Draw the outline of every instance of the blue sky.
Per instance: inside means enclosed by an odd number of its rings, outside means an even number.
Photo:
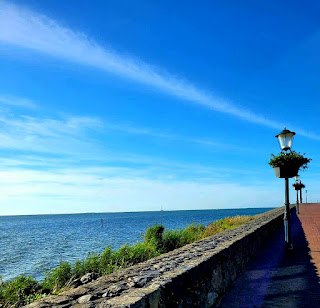
[[[317,158],[320,149],[319,100],[320,3],[316,1],[308,1],[302,4],[298,1],[190,1],[97,1],[1,1],[0,8],[0,215],[20,214],[127,211],[158,210],[162,207],[168,210],[282,206],[284,181],[277,179],[268,164],[270,153],[280,152],[274,136],[285,127],[297,133],[292,147],[313,159],[309,169],[301,174],[302,181],[306,184],[310,201],[320,200],[319,185],[320,165]],[[291,201],[296,200],[291,189]]]

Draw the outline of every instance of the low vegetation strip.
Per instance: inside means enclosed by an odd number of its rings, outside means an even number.
[[[77,261],[73,264],[66,262],[62,262],[57,268],[53,269],[47,273],[42,283],[30,277],[20,276],[8,282],[2,282],[0,279],[0,307],[19,307],[30,303],[49,294],[58,294],[62,290],[70,288],[77,285],[77,281],[87,273],[94,273],[96,277],[108,274],[113,272],[150,259],[183,246],[243,224],[253,220],[256,216],[237,216],[233,217],[229,217],[213,222],[207,226],[194,224],[189,225],[184,229],[167,230],[161,225],[157,224],[147,229],[145,233],[143,242],[138,242],[134,245],[125,245],[115,251],[108,246],[102,254],[90,254],[83,260]]]

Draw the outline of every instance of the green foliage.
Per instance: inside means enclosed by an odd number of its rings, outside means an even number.
[[[84,272],[82,274],[78,275],[77,271],[76,273],[74,266],[72,270],[73,275],[79,277],[84,275],[84,274],[89,272],[100,273],[101,268],[100,263],[101,256],[99,254],[93,253],[89,253],[88,257],[82,261],[83,263],[83,268]]]
[[[108,274],[113,272],[120,268],[119,267],[115,262],[114,256],[113,258],[114,253],[111,247],[109,246],[107,246],[102,254],[101,253],[100,260],[100,264],[101,272],[100,270],[99,274]]]
[[[147,260],[160,254],[158,250],[156,249],[155,245],[146,242],[140,243],[139,242],[134,245],[127,245],[127,244],[123,246],[118,250],[113,253],[113,260],[115,265],[121,268],[127,267]]]
[[[205,229],[204,233],[204,237],[206,237],[214,235],[218,233],[220,233],[228,229],[230,229],[248,222],[254,219],[254,217],[252,216],[235,216],[233,217],[229,217],[219,220],[208,225]]]
[[[162,252],[168,252],[201,239],[205,236],[203,236],[205,228],[201,223],[201,225],[197,225],[193,223],[193,224],[190,225],[183,229],[170,230],[166,230],[163,234],[162,245]]]
[[[161,225],[156,224],[152,227],[150,227],[146,230],[144,242],[155,246],[157,250],[161,250],[162,246],[162,238],[164,230],[164,227]]]
[[[171,251],[182,246],[181,241],[181,236],[182,230],[177,230],[167,230],[165,231],[162,239],[161,252],[164,253]]]
[[[41,297],[42,297],[41,292],[41,286],[36,280],[31,277],[20,276],[5,283],[0,279],[0,305],[3,305],[5,307],[17,307],[22,306],[28,304]]]
[[[53,293],[56,293],[64,287],[70,280],[73,277],[72,272],[72,267],[70,263],[68,262],[61,262],[59,266],[56,268],[52,270],[47,273],[43,282],[43,288],[49,290]]]
[[[303,170],[307,168],[308,168],[308,164],[313,159],[309,159],[303,156],[305,153],[303,155],[294,151],[284,153],[284,151],[277,155],[271,154],[271,159],[270,157],[269,165],[273,167],[278,167],[285,166],[290,168],[291,167],[298,167],[302,169]]]
[[[299,183],[295,183],[291,185],[296,189],[294,190],[299,190],[305,188],[305,185],[304,184],[300,182],[301,183],[297,182]]]
[[[61,262],[59,266],[47,273],[42,285],[30,277],[19,277],[6,283],[3,283],[0,276],[0,305],[20,307],[21,306],[43,297],[42,293],[51,293],[55,294],[65,287],[70,287],[70,282],[77,278],[81,277],[87,273],[93,272],[101,276],[115,271],[147,260],[206,237],[236,226],[240,225],[254,219],[252,216],[238,216],[234,217],[230,217],[214,222],[208,226],[192,224],[183,229],[167,230],[161,225],[156,224],[146,230],[143,242],[138,242],[134,245],[125,245],[115,251],[108,245],[102,254],[90,254],[83,260],[77,261],[72,265],[67,262]]]
[[[181,236],[182,236],[181,240],[181,244],[184,245],[194,242],[203,238],[203,234],[205,230],[205,226],[203,224],[197,225],[194,223],[191,224],[186,227],[187,228],[182,229],[182,233]]]
[[[81,277],[85,274],[89,272],[101,273],[100,272],[100,260],[101,256],[97,254],[89,254],[88,257],[83,260],[79,260],[74,263],[72,270],[72,277],[77,278]]]

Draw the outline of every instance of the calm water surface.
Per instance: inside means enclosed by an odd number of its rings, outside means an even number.
[[[256,208],[254,209],[204,210],[182,211],[141,212],[119,213],[96,213],[61,215],[10,216],[0,216],[0,274],[4,281],[11,279],[19,275],[30,275],[35,278],[41,280],[47,270],[59,265],[60,261],[74,262],[87,256],[88,252],[94,252],[101,253],[108,244],[115,250],[126,243],[133,244],[143,239],[143,235],[147,227],[157,223],[162,223],[167,229],[182,228],[193,222],[207,225],[213,221],[229,216],[244,215],[253,215],[267,211],[272,208]],[[101,218],[105,224],[101,227]]]

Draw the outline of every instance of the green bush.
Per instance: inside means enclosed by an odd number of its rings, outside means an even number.
[[[100,265],[100,260],[101,256],[100,255],[95,253],[91,253],[83,262],[83,266],[86,273],[90,272],[99,273],[100,271],[101,266]],[[81,276],[83,275],[82,273]],[[74,274],[74,271],[73,272]]]
[[[161,252],[164,253],[171,251],[182,246],[181,241],[182,235],[181,237],[182,230],[166,230],[163,235],[163,239],[161,248]]]
[[[250,221],[254,219],[254,216],[235,216],[233,217],[228,217],[217,221],[212,223],[205,227],[203,237],[206,237],[214,235],[218,233],[220,233],[228,229],[241,225]]]
[[[162,246],[162,238],[164,230],[164,227],[161,225],[156,224],[152,227],[150,227],[146,230],[144,242],[153,245],[157,250],[161,250]]]
[[[61,262],[59,266],[56,268],[52,270],[47,273],[43,282],[43,288],[46,289],[50,290],[52,293],[56,293],[62,289],[70,280],[73,277],[72,272],[72,267],[70,263],[68,262]]]
[[[0,280],[0,304],[6,307],[15,306],[17,307],[25,305],[41,297],[41,286],[36,280],[31,277],[20,276],[5,283]]]
[[[160,253],[153,244],[153,242],[147,242],[139,243],[139,242],[134,245],[125,245],[113,253],[112,258],[113,262],[117,267],[122,268],[130,266],[147,260],[151,258],[159,255]]]
[[[182,233],[181,236],[182,236],[181,240],[181,244],[184,245],[189,244],[198,240],[202,239],[204,233],[205,227],[203,224],[197,225],[195,223],[191,223],[193,224],[187,226],[186,228],[182,229]]]
[[[100,269],[101,267],[99,274],[108,274],[113,272],[120,268],[119,267],[116,263],[113,256],[115,254],[110,246],[107,246],[102,254],[101,253],[100,260]]]
[[[72,268],[72,276],[75,280],[75,278],[79,278],[85,274],[90,272],[99,273],[100,273],[101,269],[100,260],[101,256],[98,254],[93,253],[89,253],[88,257],[83,260],[79,261],[76,261]]]
[[[307,168],[312,159],[307,158],[303,156],[305,153],[303,155],[294,151],[284,153],[284,151],[277,155],[271,154],[271,157],[269,161],[269,165],[274,168],[275,167],[277,167],[286,166],[291,168],[296,167],[303,170]]]

